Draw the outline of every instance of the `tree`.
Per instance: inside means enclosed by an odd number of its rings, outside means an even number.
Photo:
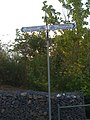
[[[57,24],[61,22],[62,20],[62,18],[60,16],[60,12],[56,12],[56,11],[53,7],[52,5],[47,5],[47,1],[45,1],[44,0],[42,9],[45,13],[45,16],[41,18],[45,19],[44,20],[44,22],[47,22],[49,24]]]
[[[54,31],[54,35],[53,38],[49,36],[50,42],[49,47],[50,59],[51,81],[51,91],[55,92],[58,91],[63,91],[61,92],[68,91],[81,91],[87,94],[90,94],[90,37],[89,32],[90,34],[90,29],[86,27],[87,25],[86,19],[89,15],[90,10],[89,7],[89,0],[85,4],[83,8],[83,4],[81,0],[76,1],[72,0],[59,0],[62,4],[64,9],[68,10],[64,20],[64,18],[62,18],[61,13],[56,11],[53,7],[52,5],[47,5],[47,1],[45,1],[44,0],[42,9],[45,13],[46,15],[47,16],[43,17],[44,21],[48,24],[58,24],[63,23],[76,22],[76,28],[73,30],[64,30]],[[24,33],[21,33],[17,28],[16,33],[16,37],[15,41],[12,46],[12,50],[10,51],[6,51],[6,50],[0,43],[0,83],[3,84],[7,84],[17,86],[23,86],[29,89],[44,91],[47,91],[48,86],[47,73],[47,67],[46,42],[45,38],[46,38],[45,32]]]
[[[76,29],[72,30],[68,30],[60,31],[60,35],[56,34],[53,42],[53,50],[50,51],[54,51],[53,52],[51,57],[50,55],[53,66],[51,64],[51,69],[52,87],[55,91],[55,88],[61,91],[83,90],[84,88],[86,88],[88,82],[86,82],[87,77],[85,77],[85,74],[88,72],[83,73],[83,69],[85,69],[85,65],[84,61],[85,59],[88,60],[88,57],[84,57],[87,56],[89,54],[87,49],[89,49],[90,51],[89,47],[85,48],[85,37],[87,33],[88,29],[85,27],[83,26],[87,25],[87,22],[85,20],[89,15],[89,9],[87,5],[88,3],[85,4],[86,8],[83,8],[83,4],[81,0],[76,1],[70,0],[59,0],[60,2],[67,11],[67,16],[64,18],[69,18],[65,20],[59,16],[61,19],[57,19],[56,23],[57,21],[57,24],[59,20],[63,20],[60,22],[67,23],[72,22],[76,22]],[[45,1],[43,9],[47,14],[49,19],[50,19],[54,18],[48,13],[52,12],[52,7],[49,7],[50,6],[46,5],[46,1]],[[49,21],[48,20],[48,24],[56,24],[51,21],[53,20]],[[89,44],[89,41],[86,43]],[[56,15],[55,12],[54,15]],[[89,40],[89,38],[86,39]],[[89,88],[88,90],[90,91]],[[48,6],[49,8],[48,10]],[[84,73],[84,77],[83,75]]]
[[[47,90],[47,86],[45,86],[45,84],[47,85],[47,77],[46,73],[47,75],[46,68],[46,46],[45,33],[43,32],[35,33],[27,34],[29,33],[21,34],[18,30],[17,32],[17,39],[15,39],[15,42],[13,51],[18,54],[15,55],[20,57],[19,58],[18,60],[17,58],[18,63],[21,63],[24,68],[24,80],[25,78],[24,83],[26,80],[26,84],[27,88],[30,88],[36,90],[36,89],[41,90],[42,87],[42,90],[46,91]]]

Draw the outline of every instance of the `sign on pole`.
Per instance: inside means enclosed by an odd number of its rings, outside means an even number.
[[[41,31],[45,31],[45,25],[41,26],[37,26],[27,27],[22,27],[21,30],[23,32],[28,32]]]
[[[53,30],[51,31],[57,30],[61,30],[59,29],[63,30],[67,29],[71,29],[75,28],[75,24],[73,23],[68,23],[70,24],[66,24],[54,25],[48,25],[44,26],[46,25],[41,26],[37,26],[27,27],[22,27],[21,30],[23,32],[28,32],[41,31],[45,31],[46,29],[47,36],[46,34],[47,44],[47,55],[48,69],[48,91],[49,105],[49,120],[51,120],[51,100],[50,87],[50,67],[49,54],[49,47],[48,34],[48,30]]]
[[[49,26],[49,30],[61,30],[59,29],[63,30],[67,29],[71,29],[75,28],[75,24],[73,23],[68,23],[70,24],[65,24],[55,25],[51,25]]]
[[[67,29],[71,29],[75,28],[75,24],[73,23],[69,23],[67,24],[54,25],[48,25],[48,30],[52,30],[52,31],[56,30],[60,30],[60,29],[64,30]],[[22,27],[21,30],[23,32],[28,32],[41,31],[45,31],[46,30],[46,26],[44,25],[40,26],[36,26],[28,27]]]

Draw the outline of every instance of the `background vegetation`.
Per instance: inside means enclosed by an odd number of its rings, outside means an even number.
[[[90,3],[88,0],[85,4],[84,2],[83,4],[81,0],[59,0],[60,3],[62,3],[63,8],[66,12],[62,14],[63,13],[58,12],[54,9],[52,5],[48,5],[46,0],[43,2],[43,6],[42,9],[47,15],[47,20],[48,24],[55,24],[70,23],[75,22],[76,24],[76,28],[72,30],[64,30],[54,31],[53,33],[53,37],[49,36],[50,42],[50,59],[51,81],[51,91],[54,92],[61,91],[59,92],[72,91],[80,91],[85,93],[86,94],[90,95],[90,27],[88,27],[87,17],[88,18],[90,14]],[[47,62],[46,37],[45,32],[23,33],[21,33],[17,28],[16,33],[16,38],[14,43],[10,46],[8,46],[8,50],[6,50],[2,44],[1,42],[0,45],[0,84],[10,85],[18,87],[22,87],[28,89],[43,91],[47,91],[48,90],[47,69]],[[44,21],[45,23],[46,21],[46,17],[42,17]]]

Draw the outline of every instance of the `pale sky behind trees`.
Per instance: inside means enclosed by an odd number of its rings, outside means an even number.
[[[0,0],[0,41],[1,39],[3,43],[6,43],[11,40],[15,39],[15,33],[17,28],[20,29],[22,27],[33,26],[42,25],[44,24],[42,18],[43,15],[44,17],[44,12],[41,10],[43,5],[43,1],[45,0]],[[50,4],[53,5],[53,6],[56,10],[60,12],[62,11],[62,7],[58,1],[59,0],[47,0],[49,5]],[[85,1],[87,0],[82,0]]]

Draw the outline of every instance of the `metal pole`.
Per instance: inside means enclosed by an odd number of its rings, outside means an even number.
[[[81,107],[85,107],[90,106],[90,104],[81,104],[83,105],[77,105],[67,106],[63,106],[59,107],[63,109],[64,108],[72,108]]]
[[[47,57],[48,69],[48,93],[49,105],[49,120],[51,120],[51,98],[50,95],[51,97],[50,88],[50,66],[49,53],[49,40],[47,40]]]
[[[49,109],[49,120],[51,120],[51,98],[50,85],[50,65],[49,52],[49,34],[48,36],[49,33],[48,28],[47,17],[45,12],[46,22],[46,34],[47,48],[47,60],[48,74],[48,95]]]
[[[58,102],[58,120],[60,120],[60,106]]]

